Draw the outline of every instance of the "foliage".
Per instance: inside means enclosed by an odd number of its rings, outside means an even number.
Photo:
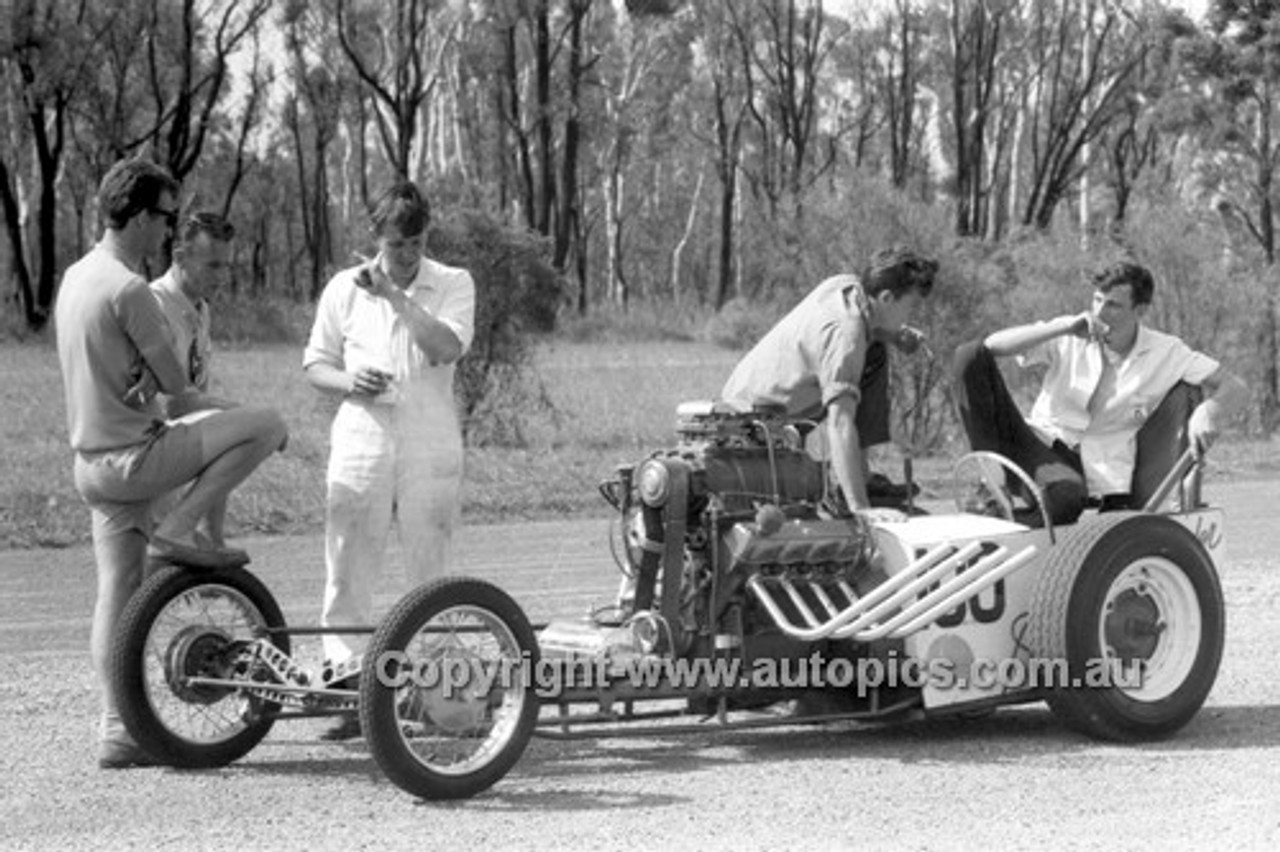
[[[268,3],[264,0],[126,0],[98,5],[61,0],[21,0],[0,26],[0,170],[6,327],[39,328],[52,302],[58,274],[99,235],[93,188],[115,157],[143,153],[184,175],[183,204],[225,210],[239,228],[232,290],[220,308],[228,340],[296,342],[321,284],[367,245],[366,201],[397,172],[422,184],[439,210],[458,210],[457,262],[476,263],[495,295],[547,290],[530,305],[484,307],[487,338],[460,372],[469,436],[478,441],[522,442],[521,413],[542,407],[545,394],[520,371],[521,339],[551,326],[550,315],[574,314],[562,331],[584,339],[703,338],[742,349],[822,277],[858,267],[877,246],[903,241],[942,257],[947,272],[933,305],[947,327],[932,330],[939,350],[972,324],[1060,309],[1105,238],[1168,268],[1189,244],[1203,254],[1165,272],[1189,327],[1222,327],[1206,336],[1276,363],[1277,335],[1251,310],[1235,324],[1224,318],[1246,292],[1277,314],[1269,264],[1274,255],[1275,37],[1275,4],[1215,2],[1207,26],[1172,12],[1166,0],[1127,4],[1069,0],[1059,3],[862,3],[845,17],[803,0],[769,0],[752,4],[559,0],[530,3],[417,0]],[[900,378],[909,394],[931,400],[909,432],[945,433],[944,365],[909,364]],[[1233,294],[1221,311],[1206,303],[1199,281]],[[465,233],[470,229],[498,235],[495,248]],[[1260,380],[1273,390],[1280,376],[1272,362]],[[1183,242],[1158,248],[1160,234],[1185,233]],[[1159,233],[1141,221],[1170,218]]]
[[[561,277],[548,265],[546,241],[526,231],[504,227],[483,214],[472,210],[453,214],[433,226],[428,236],[428,253],[440,262],[469,269],[476,286],[475,336],[470,350],[458,365],[455,385],[460,404],[465,436],[470,445],[499,444],[519,446],[524,443],[524,421],[534,411],[549,407],[546,395],[536,382],[529,381],[527,369],[535,336],[553,331],[564,293]]]

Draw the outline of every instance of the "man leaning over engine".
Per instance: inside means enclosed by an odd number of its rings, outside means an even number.
[[[770,330],[737,365],[720,394],[729,406],[745,412],[760,406],[782,406],[791,417],[825,422],[831,467],[849,508],[857,512],[871,509],[865,448],[890,440],[887,341],[908,345],[913,336],[906,326],[931,291],[939,264],[904,247],[877,250],[861,275],[842,274],[824,280]]]

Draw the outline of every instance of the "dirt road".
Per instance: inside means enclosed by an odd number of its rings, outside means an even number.
[[[0,688],[0,849],[491,849],[495,848],[656,849],[890,848],[1280,849],[1280,483],[1244,481],[1209,485],[1207,497],[1227,510],[1229,559],[1220,569],[1228,608],[1227,650],[1216,688],[1199,717],[1174,740],[1135,748],[1095,743],[1062,729],[1042,705],[1004,710],[981,721],[922,721],[894,727],[845,725],[650,739],[563,743],[535,740],[513,772],[488,793],[468,803],[444,805],[417,804],[382,777],[362,746],[319,743],[323,720],[281,723],[258,749],[233,767],[201,772],[149,769],[104,774],[93,767],[95,704],[86,649],[92,594],[92,557],[87,549],[0,553],[0,636],[9,650]],[[577,613],[610,598],[616,583],[602,521],[465,528],[460,545],[460,569],[499,581],[538,619]],[[315,621],[323,572],[318,538],[253,540],[254,567],[281,601],[291,624]]]

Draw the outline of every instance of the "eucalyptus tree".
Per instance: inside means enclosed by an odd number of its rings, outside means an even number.
[[[1105,0],[1061,0],[1057,4],[1037,3],[1031,5],[1028,30],[1030,55],[1040,59],[1032,78],[1027,131],[1029,162],[1026,195],[1021,216],[1022,224],[1048,229],[1060,204],[1079,184],[1089,165],[1085,153],[1123,109],[1125,100],[1153,42],[1123,5]]]
[[[330,189],[331,148],[340,131],[343,102],[359,95],[343,76],[341,64],[336,69],[323,58],[338,50],[334,12],[322,4],[292,2],[285,5],[281,20],[288,59],[289,90],[281,116],[293,143],[293,155],[301,204],[299,211],[308,262],[308,296],[313,300],[318,298],[335,258],[334,236],[332,230],[332,193]]]
[[[1181,66],[1193,85],[1182,91],[1182,97],[1193,102],[1186,114],[1196,119],[1209,153],[1202,164],[1218,183],[1217,202],[1219,210],[1247,234],[1261,256],[1265,272],[1266,302],[1257,349],[1264,355],[1259,407],[1264,428],[1270,433],[1280,424],[1280,308],[1274,195],[1280,154],[1280,3],[1275,0],[1216,0],[1210,7],[1204,32],[1183,22],[1179,33]]]
[[[673,125],[684,117],[676,114],[682,95],[688,90],[692,33],[688,14],[627,12],[612,23],[613,37],[607,41],[594,77],[600,88],[602,109],[592,127],[604,209],[605,229],[605,291],[611,301],[624,307],[633,295],[633,282],[628,273],[629,220],[636,209],[649,209],[653,226],[645,230],[652,257],[661,238],[679,239],[660,215],[659,187],[669,182],[665,177],[685,170],[678,144],[681,128]],[[667,278],[646,262],[638,271]]]
[[[0,114],[0,127],[5,133],[0,142],[0,208],[3,212],[11,268],[25,325],[34,331],[43,328],[51,313],[58,273],[58,180],[66,151],[72,107],[86,86],[97,60],[95,31],[89,26],[91,6],[82,0],[16,0],[4,9],[8,16],[7,27],[0,29],[0,67],[3,71],[3,110]],[[32,206],[35,210],[33,227],[29,226]]]
[[[711,297],[711,304],[718,310],[737,292],[737,270],[736,214],[739,190],[739,174],[743,149],[743,133],[749,110],[749,92],[738,55],[732,20],[727,10],[727,4],[711,3],[692,6],[701,35],[696,46],[699,75],[707,90],[708,107],[702,122],[695,122],[692,133],[707,144],[720,187],[717,209],[717,266]]]
[[[419,142],[421,115],[424,106],[435,94],[443,75],[442,68],[454,41],[458,18],[450,4],[441,0],[392,0],[386,3],[369,3],[352,0],[327,0],[333,3],[334,21],[341,51],[359,79],[372,95],[376,107],[373,117],[384,152],[394,172],[406,179],[416,179],[414,147]]]
[[[824,106],[822,80],[827,76],[832,51],[847,28],[831,26],[821,0],[767,0],[756,4],[728,4],[747,90],[746,101],[753,131],[750,138],[755,150],[747,170],[754,186],[766,199],[774,217],[785,200],[796,212],[802,209],[804,191],[835,163],[834,147],[822,145],[820,113]]]

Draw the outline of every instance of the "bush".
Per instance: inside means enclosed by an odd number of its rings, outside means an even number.
[[[464,437],[469,446],[497,445],[522,446],[526,443],[525,425],[530,415],[550,410],[550,401],[539,382],[529,378],[533,344],[538,336],[553,331],[566,292],[561,278],[550,265],[548,241],[532,232],[505,227],[479,212],[461,211],[432,226],[428,235],[427,252],[440,262],[469,269],[476,285],[475,336],[469,351],[457,367],[455,386],[463,422]]]

